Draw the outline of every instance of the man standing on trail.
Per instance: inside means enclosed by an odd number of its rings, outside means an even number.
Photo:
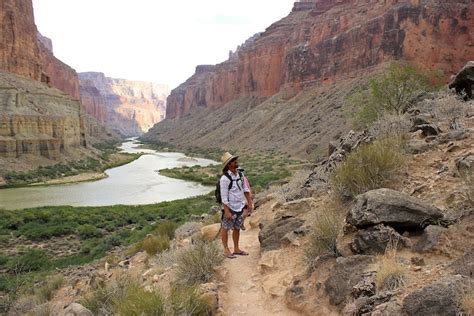
[[[226,152],[221,159],[223,166],[223,174],[220,179],[220,193],[223,207],[223,211],[221,237],[224,248],[225,254],[227,258],[234,258],[238,255],[248,255],[248,253],[239,248],[240,229],[243,227],[244,218],[252,212],[253,208],[253,203],[249,188],[244,178],[243,173],[237,170],[238,166],[238,157]],[[235,250],[231,252],[228,246],[228,230],[233,230],[232,236]]]

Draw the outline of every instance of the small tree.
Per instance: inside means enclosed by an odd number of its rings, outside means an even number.
[[[431,75],[426,72],[423,72],[412,66],[407,64],[392,63],[385,74],[375,79],[370,80],[368,88],[358,92],[349,97],[349,102],[358,109],[355,120],[356,127],[365,127],[373,122],[386,113],[401,114],[405,113],[413,104],[417,96],[427,91],[433,90],[433,86],[430,83],[430,77],[437,78],[440,76],[435,74]]]

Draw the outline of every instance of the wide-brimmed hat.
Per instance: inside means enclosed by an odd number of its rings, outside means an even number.
[[[239,156],[235,156],[231,154],[228,152],[225,152],[221,158],[222,164],[223,164],[222,168],[225,169],[227,165],[231,160],[239,158],[237,157]]]

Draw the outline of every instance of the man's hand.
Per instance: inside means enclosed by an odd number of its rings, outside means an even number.
[[[233,219],[233,215],[230,210],[228,206],[226,205],[224,205],[224,218],[228,220],[229,220]]]

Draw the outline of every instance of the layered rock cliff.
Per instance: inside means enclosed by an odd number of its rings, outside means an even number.
[[[172,91],[168,99],[166,117],[171,119],[185,116],[192,108],[220,106],[241,97],[256,96],[268,97],[277,93],[283,88],[290,87],[299,91],[309,85],[333,81],[350,76],[357,71],[376,66],[386,61],[396,59],[406,59],[424,68],[443,70],[447,77],[457,71],[468,60],[474,58],[474,44],[472,36],[474,28],[474,6],[471,1],[457,0],[448,2],[435,0],[390,0],[386,1],[370,0],[315,0],[296,3],[292,12],[286,17],[272,25],[242,48],[227,61],[215,66],[196,67],[196,72],[190,79]]]
[[[18,158],[24,155],[40,156],[50,159],[58,159],[61,155],[78,148],[87,147],[85,121],[79,101],[56,89],[48,87],[40,83],[17,76],[10,73],[0,72],[0,157],[9,158]]]
[[[5,0],[0,2],[0,70],[17,74],[21,76],[46,83],[67,93],[77,99],[79,99],[79,83],[76,71],[53,56],[52,49],[52,45],[48,39],[43,37],[39,34],[34,21],[33,9],[31,0]]]
[[[165,85],[147,82],[108,78],[103,73],[93,72],[79,73],[81,93],[81,99],[87,113],[88,113],[111,128],[126,136],[133,136],[140,135],[147,131],[155,124],[164,119],[166,106],[166,98],[169,94],[169,88]]]

